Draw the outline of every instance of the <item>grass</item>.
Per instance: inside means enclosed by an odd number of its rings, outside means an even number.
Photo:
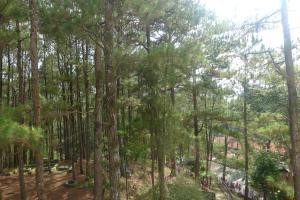
[[[215,195],[214,193],[200,190],[200,186],[196,184],[194,180],[190,178],[184,177],[183,175],[179,175],[174,183],[168,184],[167,183],[168,191],[168,200],[215,200]],[[159,195],[158,185],[153,188],[155,189],[151,189],[137,198],[139,200],[157,200]]]

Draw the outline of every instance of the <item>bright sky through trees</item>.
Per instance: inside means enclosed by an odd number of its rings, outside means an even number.
[[[259,19],[265,16],[267,16],[274,12],[280,8],[280,0],[203,0],[202,2],[210,9],[215,11],[217,16],[221,19],[231,20],[235,22],[242,22],[249,19]],[[293,40],[296,40],[300,38],[300,0],[289,0],[289,10],[290,24],[291,32]],[[278,23],[278,28],[272,30],[264,31],[262,34],[263,38],[267,44],[273,47],[278,47],[282,45],[283,39],[281,27],[281,23]]]

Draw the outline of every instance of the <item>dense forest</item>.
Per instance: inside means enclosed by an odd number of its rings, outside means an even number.
[[[0,199],[8,200],[21,199],[55,200],[72,199],[119,200],[123,199],[158,200],[198,200],[231,199],[300,200],[300,141],[298,107],[299,70],[297,66],[299,57],[299,42],[292,39],[289,24],[288,0],[279,0],[281,7],[269,14],[239,23],[219,18],[200,1],[190,0],[0,0]],[[282,45],[279,49],[266,46],[260,33],[271,30],[275,27],[281,27]]]

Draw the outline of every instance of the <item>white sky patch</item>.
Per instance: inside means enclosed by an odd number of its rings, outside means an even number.
[[[246,20],[253,19],[259,19],[272,13],[280,9],[281,1],[279,0],[202,0],[201,2],[209,9],[215,11],[216,15],[221,19],[229,20],[237,23],[241,23]],[[288,0],[289,8],[289,16],[291,32],[293,42],[300,38],[300,0]],[[281,24],[276,28],[269,30],[263,31],[261,34],[265,44],[272,47],[278,47],[282,46],[283,42],[283,37],[282,33]]]
[[[281,4],[281,0],[200,0],[201,3],[204,4],[207,9],[214,11],[217,17],[221,20],[226,20],[231,21],[237,24],[240,24],[246,21],[250,21],[254,22],[255,20],[260,19],[273,13],[280,10]],[[283,44],[283,35],[281,21],[280,11],[275,19],[270,21],[278,21],[278,23],[271,29],[261,31],[260,34],[261,37],[265,46],[273,48],[282,48]],[[288,0],[289,16],[289,21],[291,33],[292,41],[294,43],[298,42],[299,45],[300,41],[300,0]],[[220,82],[223,87],[228,87],[233,89],[236,94],[240,94],[242,91],[241,85],[233,79],[229,80],[225,80]],[[300,57],[296,57],[299,53],[297,49],[297,52],[294,52],[295,63],[299,65]],[[243,64],[239,62],[233,62],[232,66],[239,68],[243,66]],[[230,100],[233,97],[229,97]]]

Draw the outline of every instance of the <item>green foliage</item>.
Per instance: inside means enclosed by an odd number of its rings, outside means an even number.
[[[215,200],[216,198],[214,193],[210,192],[201,191],[199,188],[199,185],[196,184],[195,181],[190,178],[184,177],[185,176],[180,176],[176,179],[175,183],[171,184],[168,185],[168,190],[169,194],[167,199],[170,200]],[[158,186],[156,185],[153,190],[151,189],[146,193],[138,197],[139,200],[154,200],[159,199],[158,196],[159,195],[158,190]]]
[[[278,113],[262,112],[264,113],[259,113],[252,121],[249,125],[254,131],[255,129],[254,135],[256,136],[254,140],[258,143],[263,143],[263,144],[269,140],[275,144],[279,147],[283,147],[287,149],[289,146],[290,140],[289,142],[288,126],[287,122],[285,120],[285,116],[279,113]]]
[[[279,155],[269,151],[263,150],[258,153],[258,154],[255,160],[254,166],[255,166],[254,170],[251,176],[253,184],[256,188],[271,196],[274,196],[277,189],[274,187],[280,176],[279,169]]]
[[[39,144],[40,144],[39,141],[42,137],[42,129],[38,128],[29,127],[24,124],[20,124],[14,120],[17,114],[14,109],[7,109],[6,111],[2,110],[0,113],[0,147],[3,148],[7,147],[10,144],[21,144],[26,146],[29,148],[42,150]]]

